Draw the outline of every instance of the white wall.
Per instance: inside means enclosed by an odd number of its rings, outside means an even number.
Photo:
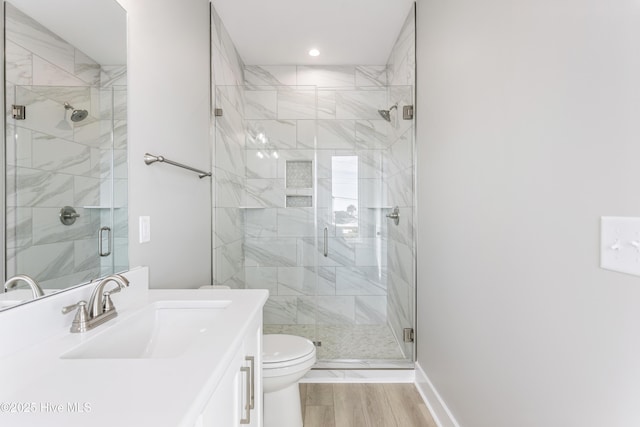
[[[150,286],[157,288],[186,288],[210,283],[211,259],[211,181],[207,178],[200,180],[196,174],[165,164],[144,165],[143,154],[147,152],[201,169],[210,170],[209,101],[209,4],[207,0],[192,0],[185,2],[170,0],[118,0],[128,12],[129,43],[128,47],[129,107],[129,160],[130,182],[129,242],[130,265],[148,265],[150,269]],[[151,242],[142,244],[138,242],[138,218],[141,214],[151,216]]]
[[[418,282],[418,361],[460,424],[465,427],[640,426],[640,278],[599,269],[599,217],[603,215],[640,216],[640,4],[634,0],[522,0],[450,1],[418,0],[418,60],[417,135],[419,187]]]

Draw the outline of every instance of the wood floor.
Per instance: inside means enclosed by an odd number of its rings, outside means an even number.
[[[437,427],[414,384],[327,384],[306,383],[300,385],[302,411],[304,422],[304,427]]]

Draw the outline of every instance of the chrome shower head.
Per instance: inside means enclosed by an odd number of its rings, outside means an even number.
[[[86,110],[74,110],[71,115],[70,119],[74,122],[79,122],[85,119],[88,115],[88,111]]]
[[[387,110],[378,110],[378,112],[381,116],[382,118],[388,122],[392,121],[391,120],[391,118],[390,114],[393,109],[397,109],[398,104],[396,103]]]
[[[86,110],[78,110],[76,109],[71,105],[67,102],[65,102],[64,105],[65,110],[72,110],[72,113],[70,119],[74,122],[79,122],[85,119],[88,115],[88,111]]]
[[[378,112],[384,120],[390,122],[390,110],[378,110]]]

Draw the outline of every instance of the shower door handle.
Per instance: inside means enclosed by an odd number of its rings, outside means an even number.
[[[99,252],[99,256],[104,257],[109,256],[111,253],[111,228],[106,226],[104,226],[100,228],[99,235],[99,243],[98,248]],[[104,238],[104,234],[105,230],[108,234],[107,235],[107,250],[106,253],[103,249]]]
[[[324,229],[324,237],[323,241],[324,241],[323,253],[324,257],[328,257],[328,229],[326,226]]]

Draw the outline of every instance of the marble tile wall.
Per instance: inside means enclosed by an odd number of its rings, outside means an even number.
[[[126,66],[117,65],[102,67],[86,55],[8,3],[6,7],[6,77],[7,107],[14,103],[27,105],[27,119],[18,121],[7,117],[7,274],[25,273],[35,277],[44,287],[57,288],[97,276],[106,265],[126,267],[128,263],[126,252],[126,172]],[[114,185],[123,210],[117,214],[114,243],[119,250],[117,263],[114,256],[102,260],[97,253],[97,231],[105,221],[103,209],[95,209],[113,195],[111,181],[106,178],[111,172],[112,155],[115,161],[117,181]],[[75,207],[80,216],[73,226],[63,226],[58,218],[59,209],[66,205]],[[89,110],[89,116],[81,122],[72,123],[63,105],[67,101],[76,108]],[[112,150],[112,133],[114,137],[116,151]]]
[[[390,147],[392,128],[377,112],[390,106],[386,77],[387,66],[245,66],[246,117],[249,131],[246,142],[247,204],[255,208],[245,211],[245,271],[247,288],[270,288],[271,296],[265,308],[265,324],[317,324],[366,325],[387,323],[387,254],[385,210],[386,187],[383,181],[383,155]],[[357,157],[357,235],[348,235],[334,223],[331,210],[337,177],[332,170],[332,158]],[[318,186],[307,193],[287,185],[287,162],[313,161],[313,180]],[[285,208],[285,196],[293,194],[310,194],[314,199],[312,208]],[[329,257],[322,256],[322,235],[324,227],[328,229]]]
[[[387,185],[387,201],[390,206],[399,206],[400,214],[399,226],[389,225],[387,257],[388,290],[387,311],[389,315],[389,323],[395,336],[401,339],[403,328],[410,327],[414,324],[415,270],[414,218],[416,210],[414,192],[415,159],[414,154],[414,134],[413,121],[404,121],[400,119],[396,121],[389,136],[391,143],[384,155],[383,178]],[[389,82],[389,97],[394,103],[398,102],[398,111],[402,111],[403,105],[413,105],[415,90],[415,4],[408,16],[398,36],[387,63],[387,74]],[[405,356],[412,357],[412,345],[398,339]]]
[[[245,288],[244,251],[244,214],[243,209],[246,204],[246,172],[245,139],[247,123],[245,116],[244,71],[244,64],[218,14],[211,6],[212,64],[212,96],[215,108],[223,109],[224,115],[212,119],[213,151],[212,219],[213,229],[213,245],[212,258],[214,284],[240,288]]]

